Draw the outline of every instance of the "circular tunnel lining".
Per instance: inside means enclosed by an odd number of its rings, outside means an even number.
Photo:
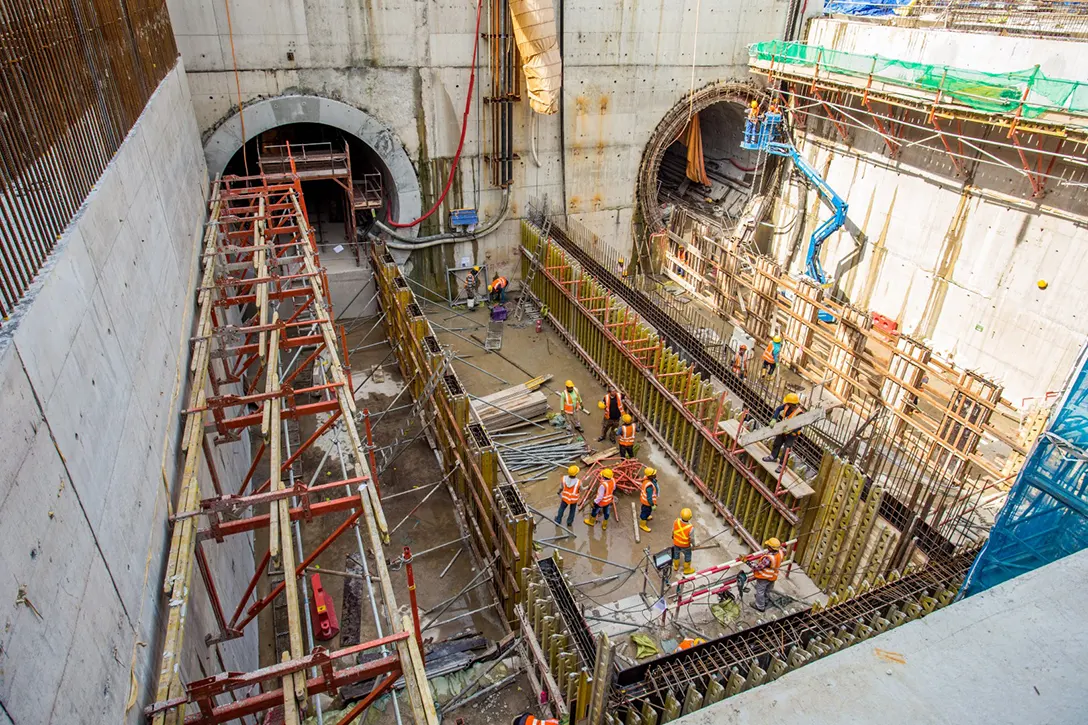
[[[670,109],[655,130],[644,152],[638,179],[637,202],[648,233],[664,231],[666,210],[679,203],[700,214],[720,219],[725,223],[738,216],[759,180],[756,153],[739,148],[744,129],[746,107],[752,98],[765,105],[766,95],[762,90],[745,83],[722,83],[697,90]],[[699,116],[708,186],[687,177],[687,133],[690,117]]]
[[[383,187],[393,220],[403,223],[417,218],[421,212],[421,193],[415,169],[403,145],[391,130],[366,112],[344,103],[323,97],[304,95],[289,95],[258,101],[244,107],[242,114],[234,114],[218,125],[205,143],[205,154],[210,175],[228,173],[228,166],[240,168],[235,160],[245,143],[251,171],[256,171],[255,161],[250,151],[264,134],[275,129],[281,134],[296,134],[301,138],[311,138],[336,134],[347,140],[352,153],[353,177],[357,177],[355,165],[361,161],[363,167],[377,170],[382,175]],[[330,195],[327,190],[307,190],[325,196]]]

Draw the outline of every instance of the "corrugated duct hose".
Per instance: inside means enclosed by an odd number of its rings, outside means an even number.
[[[561,85],[561,60],[558,47],[553,0],[509,0],[515,38],[522,57],[530,106],[537,113],[547,115],[556,113],[559,109],[559,93]],[[391,238],[387,245],[393,249],[412,250],[480,238],[494,231],[508,217],[510,186],[504,188],[500,213],[483,227],[471,233],[452,232],[420,238],[399,235],[395,230],[414,226],[432,215],[441,205],[451,187],[463,147],[475,78],[475,69],[478,50],[480,20],[482,12],[482,0],[478,1],[476,27],[472,66],[459,144],[444,191],[429,211],[418,219],[405,224],[395,223],[388,219],[374,223]]]

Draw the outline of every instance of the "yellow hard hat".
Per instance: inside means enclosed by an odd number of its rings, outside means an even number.
[[[781,343],[783,338],[779,335],[775,335],[772,340],[776,343]]]
[[[692,518],[692,511],[688,508],[683,508],[680,513],[681,520],[688,521]]]
[[[629,414],[623,414],[622,419],[623,423],[627,424],[631,423],[633,419],[632,418]]]
[[[1042,279],[1038,280],[1037,285],[1040,290],[1044,290],[1048,287],[1048,283],[1045,279]]]
[[[565,386],[569,388],[573,388],[575,383],[571,380],[566,380],[565,382]]]
[[[604,402],[603,401],[599,401],[598,404],[598,408],[602,410],[606,409],[604,408],[606,407]]]
[[[784,403],[789,404],[800,404],[799,396],[795,393],[787,393],[784,398]]]
[[[568,469],[568,475],[574,476],[578,474],[580,470],[578,466],[572,464]]]
[[[473,266],[473,268],[472,268],[474,272],[478,272],[481,271],[481,267],[479,266]]]
[[[493,290],[493,286],[489,284],[487,287],[487,291],[490,292],[494,291]]]
[[[609,479],[613,478],[613,472],[611,468],[607,468],[602,470],[601,475],[605,478]]]
[[[648,477],[656,474],[656,469],[650,467],[646,467],[644,471],[644,475]]]
[[[755,100],[751,100],[750,102],[750,106],[753,107],[758,107],[758,102]]]
[[[771,537],[764,542],[764,546],[771,549],[776,549],[781,547],[781,543],[779,539],[775,537]]]
[[[706,641],[705,639],[701,638],[696,638],[694,641],[694,646],[698,646],[705,643]]]

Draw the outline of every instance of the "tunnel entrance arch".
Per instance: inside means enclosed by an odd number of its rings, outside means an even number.
[[[682,163],[677,173],[677,152],[683,149],[684,135],[692,116],[700,113],[704,151],[712,184],[706,190],[709,198],[721,191],[720,199],[706,203],[712,208],[701,210],[712,214],[720,207],[732,205],[730,194],[746,187],[751,189],[754,159],[749,158],[749,152],[739,149],[740,137],[743,133],[745,108],[753,98],[765,107],[767,99],[765,91],[749,83],[729,82],[712,84],[688,94],[668,111],[653,132],[643,154],[638,177],[636,195],[638,209],[648,234],[664,231],[663,208],[668,202],[667,196],[684,197],[683,193],[676,195],[676,173],[682,178],[684,173]],[[711,152],[720,151],[721,159],[711,159]]]
[[[372,152],[381,171],[389,200],[391,218],[402,223],[418,218],[421,213],[421,194],[417,175],[408,154],[394,133],[374,117],[359,109],[339,101],[312,95],[286,95],[254,102],[244,107],[245,136],[242,131],[242,115],[236,113],[222,122],[209,137],[204,146],[205,155],[209,171],[213,176],[223,172],[246,143],[273,129],[290,126],[312,125],[333,127],[358,140]]]

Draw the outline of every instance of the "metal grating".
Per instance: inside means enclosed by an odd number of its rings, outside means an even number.
[[[479,448],[488,448],[492,447],[492,441],[482,426],[476,423],[472,423],[467,427],[475,442]]]
[[[578,649],[584,666],[592,666],[596,657],[596,644],[587,624],[580,612],[565,579],[555,562],[549,558],[537,560],[537,566],[551,594]]]
[[[393,278],[394,284],[398,289],[407,289],[408,287],[407,281],[401,276],[397,276]]]
[[[415,302],[409,303],[406,307],[406,311],[411,317],[416,318],[422,317],[423,315],[421,308]]]
[[[447,374],[442,377],[446,387],[450,394],[454,396],[459,396],[464,394],[464,390],[455,374]]]
[[[528,511],[519,491],[514,485],[508,484],[504,484],[497,487],[498,492],[503,498],[507,505],[510,514],[514,517],[519,517],[527,515]]]
[[[434,355],[441,355],[441,348],[439,343],[435,336],[429,335],[423,338],[428,351],[428,352]]]

